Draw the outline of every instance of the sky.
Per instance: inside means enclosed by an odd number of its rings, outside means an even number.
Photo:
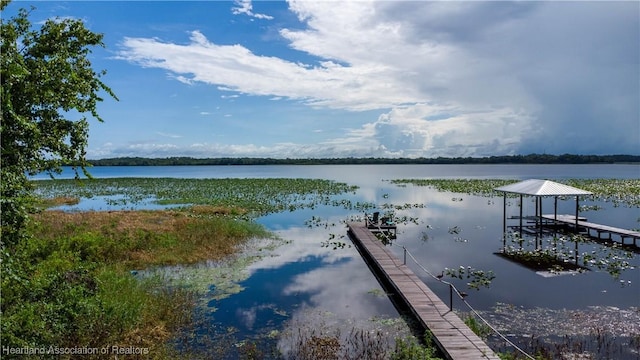
[[[476,157],[538,153],[555,154],[640,154],[640,1],[615,2],[573,1],[322,1],[235,1],[14,1],[5,10],[5,19],[22,7],[36,6],[29,19],[36,25],[55,17],[81,19],[90,30],[104,34],[105,48],[95,48],[90,58],[95,69],[108,71],[101,79],[117,94],[119,102],[105,96],[98,110],[105,122],[91,121],[87,157],[93,159],[130,156],[153,157],[187,156],[200,158],[233,157],[312,158],[335,157]]]

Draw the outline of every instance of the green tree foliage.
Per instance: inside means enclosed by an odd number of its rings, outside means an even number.
[[[94,166],[158,166],[201,165],[341,165],[346,164],[350,165],[357,164],[437,164],[587,164],[610,163],[640,163],[640,156],[636,155],[552,155],[530,154],[526,155],[492,156],[488,157],[474,157],[402,158],[389,158],[379,157],[353,158],[261,158],[254,157],[232,158],[226,157],[210,158],[175,157],[159,158],[125,157],[88,160]]]
[[[31,12],[21,8],[17,15],[0,23],[1,69],[1,195],[2,246],[18,242],[23,237],[30,208],[32,189],[26,175],[42,172],[59,173],[62,165],[72,165],[84,171],[86,165],[85,152],[88,135],[87,115],[102,121],[97,112],[97,105],[102,99],[103,93],[116,98],[112,91],[100,79],[106,71],[94,72],[90,61],[91,47],[104,46],[101,35],[87,29],[80,19],[49,19],[38,29],[34,28],[28,18]],[[4,10],[10,2],[2,0],[0,10]]]

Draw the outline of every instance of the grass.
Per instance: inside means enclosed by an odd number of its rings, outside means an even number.
[[[216,260],[221,259],[235,252],[236,247],[251,237],[265,237],[269,235],[259,224],[218,215],[238,211],[216,207],[200,206],[184,210],[146,211],[78,212],[46,211],[36,216],[36,221],[40,224],[33,229],[36,237],[53,247],[58,247],[67,251],[78,253],[87,260],[108,264],[121,264],[128,268],[137,269],[157,265],[189,264],[211,259]]]
[[[41,209],[45,209],[53,207],[61,206],[66,205],[70,206],[73,205],[77,205],[80,201],[80,197],[62,196],[56,196],[58,197],[41,199],[36,206]]]
[[[230,216],[242,210],[201,206],[177,211],[131,211],[67,213],[59,211],[46,211],[36,215],[31,230],[32,238],[16,245],[2,254],[2,345],[16,348],[56,346],[60,348],[117,346],[144,349],[149,353],[144,358],[159,359],[177,358],[179,354],[167,344],[171,336],[190,324],[197,294],[192,289],[176,286],[167,286],[158,276],[139,279],[131,275],[131,270],[161,265],[193,263],[209,259],[222,259],[235,252],[238,247],[251,238],[269,236],[267,231],[251,221],[237,220]]]
[[[484,341],[493,333],[493,330],[483,322],[478,320],[472,313],[467,313],[463,318],[464,323],[477,335]]]
[[[404,360],[439,360],[437,348],[430,339],[430,335],[426,333],[424,344],[412,336],[405,339],[396,337],[392,350],[388,343],[388,337],[380,331],[369,331],[353,327],[348,334],[341,334],[339,330],[329,331],[321,329],[300,329],[296,335],[293,345],[289,351],[288,358],[304,360],[331,359],[381,359]]]

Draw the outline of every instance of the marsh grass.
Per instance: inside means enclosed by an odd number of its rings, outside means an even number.
[[[80,201],[80,197],[64,196],[58,196],[51,198],[43,198],[38,200],[36,204],[37,208],[45,209],[65,205],[71,206],[72,205],[77,205]]]
[[[440,359],[437,355],[438,351],[434,344],[429,340],[429,335],[425,336],[426,342],[421,344],[415,337],[404,338],[396,338],[391,344],[388,337],[380,331],[369,331],[353,327],[347,334],[341,334],[340,330],[328,331],[321,329],[299,329],[296,338],[294,345],[286,358],[301,360],[350,360],[369,359],[374,360],[378,359],[409,360],[435,360]]]
[[[249,239],[269,235],[265,229],[254,222],[236,219],[230,214],[241,213],[239,209],[199,207],[177,211],[129,211],[68,213],[59,211],[45,211],[35,215],[30,231],[33,237],[4,250],[2,254],[2,344],[11,347],[109,347],[113,346],[145,348],[149,351],[143,358],[156,359],[171,359],[179,356],[169,344],[169,339],[193,321],[193,309],[198,296],[196,292],[185,286],[168,286],[161,277],[140,278],[132,276],[132,270],[162,265],[194,263],[210,259],[221,259],[233,253]]]
[[[528,353],[533,355],[536,360],[569,360],[614,359],[636,359],[640,348],[640,343],[638,343],[638,338],[623,338],[596,328],[591,328],[591,334],[587,336],[567,335],[556,337],[532,336],[520,338],[520,346]],[[504,348],[500,354],[501,359],[509,360],[526,359],[523,355],[506,348]]]
[[[462,317],[465,324],[477,335],[482,339],[485,340],[494,332],[491,328],[481,321],[479,321],[473,313],[467,313]]]
[[[35,219],[38,224],[34,229],[36,237],[45,242],[45,247],[58,247],[63,250],[78,253],[89,260],[112,264],[118,263],[133,269],[144,268],[155,265],[192,264],[200,261],[221,259],[235,252],[236,248],[252,237],[269,237],[268,232],[259,225],[250,221],[237,220],[219,215],[241,211],[231,209],[226,211],[219,208],[199,206],[195,209],[155,211],[72,212],[47,211],[37,215]]]
[[[492,311],[481,311],[481,316],[487,320],[521,348],[538,359],[637,359],[640,352],[640,312],[637,307],[621,308],[606,306],[594,306],[583,309],[554,309],[538,307],[528,308],[511,304],[497,303]],[[487,343],[505,359],[524,359],[525,357],[492,333],[486,338]],[[462,313],[463,318],[468,313]]]

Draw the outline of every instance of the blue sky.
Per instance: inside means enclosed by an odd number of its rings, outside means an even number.
[[[95,49],[91,57],[95,68],[108,70],[102,80],[114,90],[121,101],[106,99],[98,109],[105,122],[92,121],[87,156],[91,159],[126,156],[160,157],[177,156],[208,157],[396,157],[481,156],[538,153],[617,154],[640,154],[640,1],[606,2],[363,1],[240,1],[90,1],[13,1],[2,16],[9,17],[20,7],[37,6],[30,19],[37,23],[56,16],[82,19],[90,30],[104,34],[106,49]]]

